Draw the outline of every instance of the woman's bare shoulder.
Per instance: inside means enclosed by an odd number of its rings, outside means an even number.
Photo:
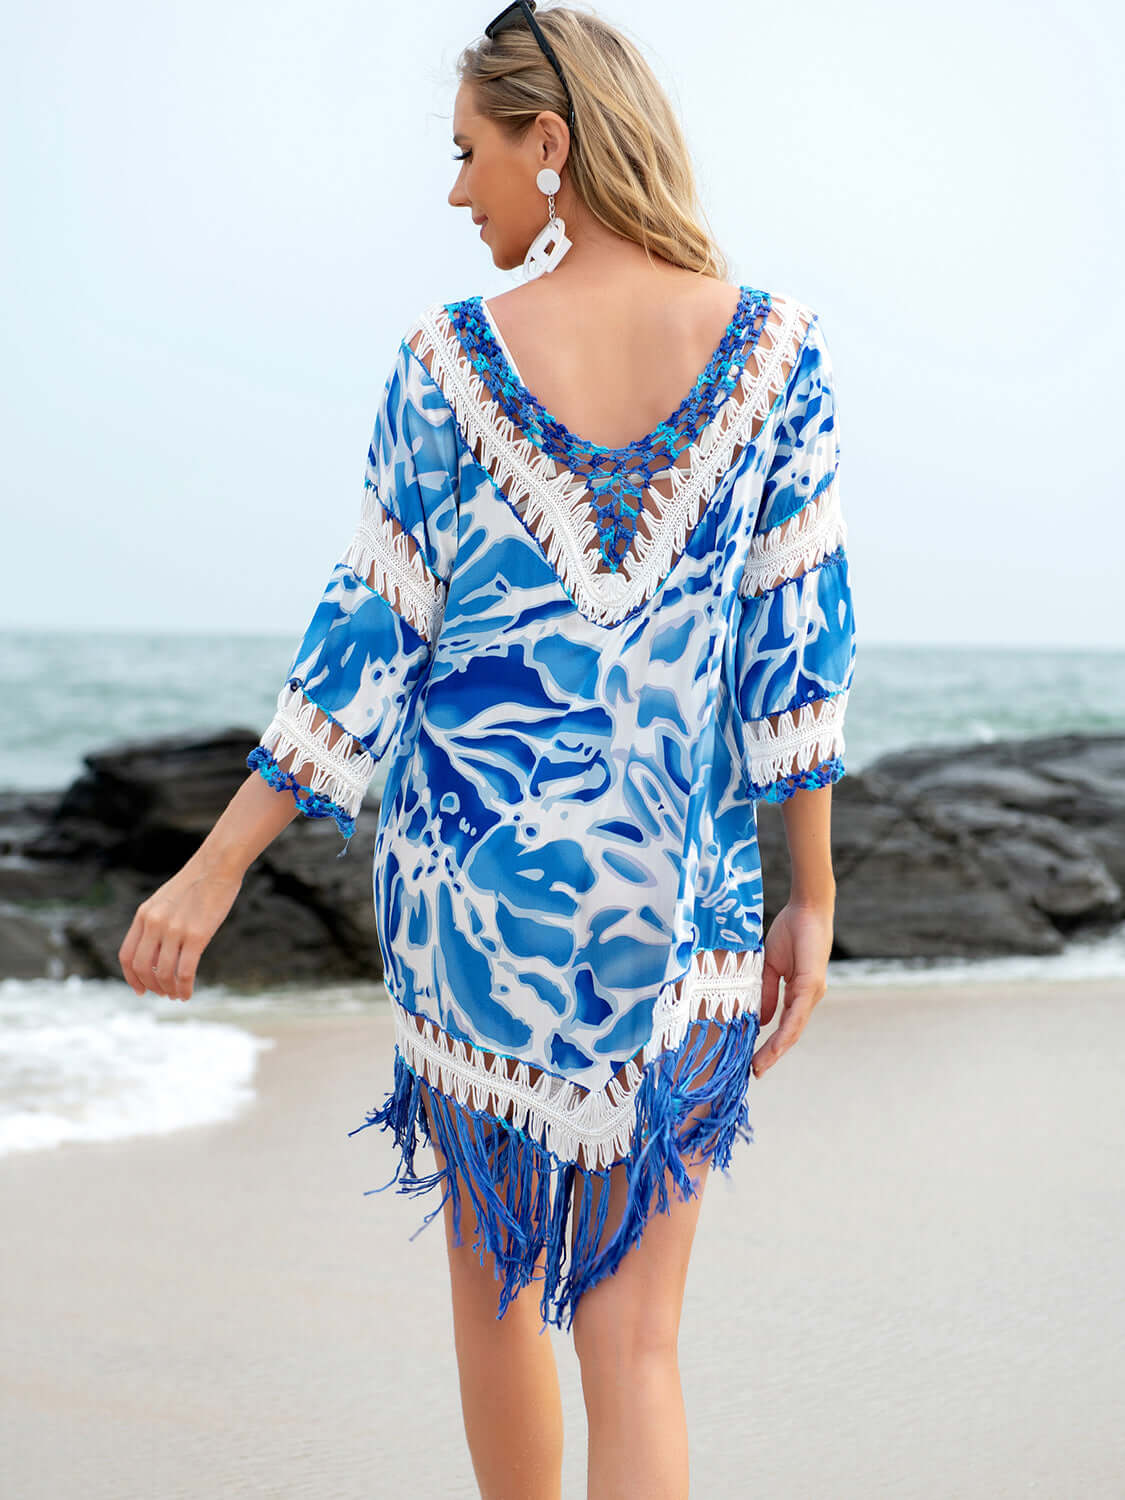
[[[489,309],[503,329],[534,337],[537,330],[551,333],[561,327],[595,323],[606,329],[615,322],[628,326],[651,307],[662,325],[674,324],[688,336],[730,319],[736,309],[743,288],[739,285],[684,270],[677,275],[662,273],[658,276],[639,277],[612,289],[600,284],[581,288],[559,282],[551,284],[549,275],[486,298]]]
[[[629,300],[638,300],[646,296],[681,297],[686,301],[696,298],[703,304],[710,299],[719,301],[741,292],[741,285],[678,268],[659,272],[643,273],[621,278],[612,284],[613,294]],[[491,307],[514,309],[555,301],[560,296],[580,299],[585,293],[581,290],[545,275],[487,298]],[[588,283],[589,295],[602,294],[610,284],[599,279]]]

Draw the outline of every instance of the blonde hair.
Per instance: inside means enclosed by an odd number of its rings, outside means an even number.
[[[593,216],[611,230],[677,266],[722,280],[728,278],[727,260],[703,224],[693,166],[681,125],[665,92],[638,48],[620,31],[596,15],[561,5],[534,14],[554,52],[574,102],[575,124],[565,168],[576,193]],[[472,87],[477,111],[517,139],[543,110],[568,118],[566,92],[528,25],[521,22],[462,50],[455,65],[459,81]]]

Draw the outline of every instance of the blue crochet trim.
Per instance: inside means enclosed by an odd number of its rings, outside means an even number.
[[[706,1162],[728,1174],[734,1142],[754,1140],[746,1098],[761,1015],[749,1010],[726,1022],[691,1020],[683,1041],[646,1065],[636,1099],[636,1122],[626,1158],[627,1192],[621,1223],[599,1249],[608,1213],[610,1167],[595,1170],[564,1159],[512,1123],[486,1110],[474,1109],[434,1087],[395,1050],[393,1088],[350,1137],[373,1125],[392,1132],[398,1160],[391,1180],[367,1192],[381,1192],[398,1182],[398,1192],[418,1196],[444,1185],[442,1200],[423,1220],[412,1239],[438,1215],[451,1197],[455,1245],[462,1246],[460,1181],[466,1182],[481,1232],[473,1244],[483,1268],[486,1253],[492,1253],[499,1281],[498,1320],[521,1289],[539,1278],[535,1265],[545,1249],[540,1333],[550,1323],[569,1329],[582,1294],[614,1273],[627,1251],[639,1242],[653,1210],[670,1213],[669,1182],[681,1202],[696,1197],[697,1181],[684,1164]],[[439,1146],[446,1163],[441,1171],[419,1177],[413,1160],[418,1139]],[[568,1224],[575,1224],[575,1245],[567,1265]],[[436,1141],[431,1133],[423,1098],[433,1112]],[[718,1024],[720,1034],[708,1045],[711,1026]],[[702,1104],[707,1106],[694,1121],[689,1118]]]
[[[644,495],[657,475],[674,466],[680,453],[696,442],[740,379],[742,366],[759,339],[771,305],[770,293],[741,285],[738,306],[708,364],[675,412],[650,433],[621,448],[610,448],[580,439],[556,419],[518,379],[493,333],[480,295],[444,305],[463,348],[505,415],[522,435],[585,482],[597,520],[600,552],[609,570],[616,572],[630,552],[644,505]]]
[[[349,840],[355,833],[355,818],[336,802],[302,783],[291,773],[284,770],[270,751],[260,745],[250,752],[246,762],[248,768],[258,770],[271,787],[280,791],[291,791],[301,813],[310,818],[333,817],[341,833]],[[308,792],[308,797],[303,799],[295,795],[300,791]],[[346,846],[338,857],[346,853]]]
[[[845,773],[843,757],[837,755],[811,768],[792,773],[769,784],[758,784],[751,782],[750,789],[756,800],[778,803],[788,800],[799,788],[816,789],[830,785],[842,778]]]

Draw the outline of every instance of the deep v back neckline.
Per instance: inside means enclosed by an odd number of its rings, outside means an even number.
[[[579,475],[591,468],[604,472],[611,467],[651,466],[651,460],[662,451],[667,453],[669,463],[652,467],[653,474],[673,465],[679,452],[696,440],[737,385],[747,341],[758,336],[759,324],[755,316],[761,303],[769,300],[765,293],[747,285],[739,285],[739,300],[704,368],[673,412],[653,429],[624,445],[602,445],[581,437],[552,414],[527,386],[488,306],[480,294],[455,305],[460,315],[452,319],[463,348],[482,375],[505,414],[517,422],[536,445]]]
[[[790,369],[813,317],[810,309],[792,298],[741,285],[739,306],[702,373],[669,421],[623,449],[611,449],[582,441],[541,406],[520,378],[480,296],[432,305],[420,316],[409,345],[455,415],[467,452],[539,546],[567,593],[586,617],[609,626],[624,620],[649,600],[689,545],[699,521],[725,474],[735,480],[745,469],[744,454],[756,461],[758,432],[778,409]]]

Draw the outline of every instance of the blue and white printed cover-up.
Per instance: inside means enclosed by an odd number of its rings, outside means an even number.
[[[682,1199],[695,1191],[680,1154],[727,1169],[735,1139],[753,1140],[746,1101],[760,1014],[763,930],[756,806],[844,776],[844,720],[856,648],[838,480],[839,438],[831,363],[817,313],[793,298],[741,286],[738,307],[708,365],[675,413],[649,436],[615,451],[577,439],[525,387],[489,307],[479,296],[429,307],[404,334],[384,390],[369,451],[361,515],[299,645],[272,720],[247,762],[310,817],[331,816],[349,838],[379,759],[390,754],[374,840],[374,913],[397,1030],[393,1089],[363,1123],[394,1131],[399,1191],[420,1194],[440,1185],[451,1198],[458,1244],[463,1182],[501,1279],[498,1318],[521,1288],[542,1278],[541,1320],[558,1324],[638,1241],[652,1209],[668,1211],[667,1175]],[[445,1168],[419,1177],[413,1160],[418,1137],[441,1148]],[[628,1187],[607,1223],[611,1169]]]

